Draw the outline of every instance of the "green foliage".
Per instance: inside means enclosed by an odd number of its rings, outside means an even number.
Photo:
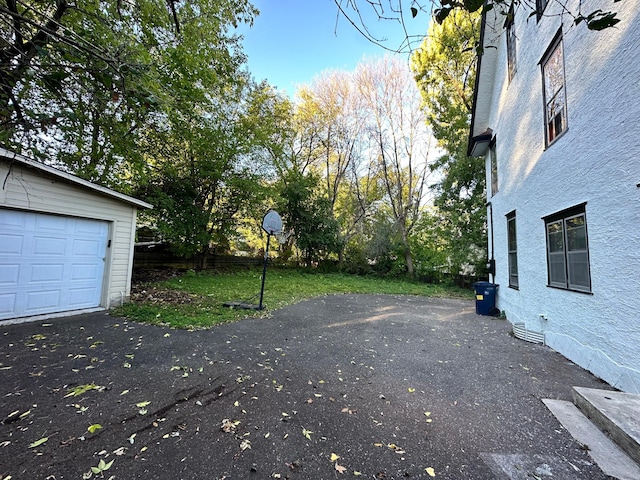
[[[6,2],[6,9],[0,11],[0,20],[13,28],[6,30],[0,48],[0,144],[51,162],[62,163],[84,178],[110,185],[128,184],[127,174],[144,156],[139,146],[144,132],[165,128],[165,116],[175,101],[188,101],[190,106],[202,105],[210,94],[218,95],[235,75],[243,61],[237,38],[229,29],[240,22],[251,22],[257,11],[244,0],[204,0],[170,2],[171,10],[163,0],[141,0],[134,3],[87,0],[71,3],[61,0],[54,2]]]
[[[419,50],[413,55],[412,66],[422,93],[424,105],[428,112],[428,121],[439,144],[447,152],[434,163],[433,168],[441,174],[441,179],[434,187],[437,220],[430,225],[436,235],[444,242],[446,258],[452,273],[457,273],[465,266],[474,266],[478,273],[486,258],[485,166],[483,161],[467,157],[466,152],[476,66],[475,48],[478,40],[479,14],[467,14],[457,12],[447,17],[441,25],[432,24],[427,38]]]
[[[279,210],[287,229],[292,230],[297,247],[304,252],[307,265],[314,261],[324,258],[330,253],[336,251],[338,247],[337,233],[338,226],[332,214],[329,200],[318,192],[318,178],[312,174],[304,175],[295,168],[285,173],[280,190]]]
[[[114,310],[113,314],[148,323],[167,325],[178,328],[205,328],[215,324],[238,320],[250,316],[263,316],[265,312],[235,309],[231,309],[221,306],[225,302],[239,300],[257,301],[261,282],[261,268],[230,273],[203,272],[187,277],[176,277],[157,286],[184,291],[196,296],[193,301],[183,305],[140,303],[128,303]],[[320,273],[310,270],[269,268],[266,277],[264,301],[269,311],[306,299],[321,295],[344,293],[396,294],[448,297],[452,296],[471,299],[472,291],[416,282],[405,279],[375,278],[335,273]]]

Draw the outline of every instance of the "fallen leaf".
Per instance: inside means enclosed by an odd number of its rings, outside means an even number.
[[[338,473],[343,474],[344,474],[347,469],[345,468],[347,467],[342,466],[337,463],[335,465],[335,469]]]
[[[353,474],[355,476],[361,476],[362,474],[362,473],[358,471],[354,471]]]
[[[341,457],[334,453],[331,453],[331,457],[330,458],[331,462],[335,462],[336,461]]]
[[[408,392],[410,393],[414,393],[416,391],[415,388],[408,388]]]
[[[93,433],[98,430],[104,428],[99,424],[92,424],[87,429],[89,433]]]
[[[35,448],[47,442],[49,437],[44,437],[32,443],[29,446],[29,448]]]
[[[31,410],[28,410],[24,412],[20,415],[19,416],[20,419],[23,419],[30,414]]]
[[[311,435],[313,432],[308,430],[304,428],[302,430],[303,435],[309,440],[311,440]]]
[[[144,401],[136,404],[136,407],[141,408],[148,406],[151,402],[149,401]]]
[[[82,385],[69,389],[67,393],[64,398],[75,396],[79,396],[91,390],[99,390],[103,388],[93,383],[90,384],[86,384]]]
[[[434,469],[431,467],[429,467],[425,469],[425,470],[429,476],[434,477],[436,476]]]

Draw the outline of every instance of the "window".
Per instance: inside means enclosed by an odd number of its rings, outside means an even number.
[[[489,152],[490,156],[491,178],[491,196],[495,195],[499,191],[498,182],[497,157],[496,152],[496,147],[494,142],[490,147]]]
[[[508,264],[509,286],[515,288],[519,288],[519,285],[517,255],[517,245],[516,222],[516,217],[515,210],[507,215],[508,250]]]
[[[516,72],[516,40],[514,24],[514,13],[512,8],[507,16],[507,19],[505,23],[506,33],[508,69],[508,76],[509,82],[512,80]]]
[[[567,118],[565,88],[564,64],[562,43],[560,34],[559,33],[547,53],[543,58],[542,63],[543,88],[545,109],[545,135],[546,145],[548,146],[555,141],[557,137],[567,129]]]
[[[539,21],[542,16],[548,2],[548,0],[536,0],[536,10],[537,20]]]
[[[585,205],[583,204],[544,218],[545,222],[547,243],[548,281],[549,286],[585,292],[591,292],[589,257]]]

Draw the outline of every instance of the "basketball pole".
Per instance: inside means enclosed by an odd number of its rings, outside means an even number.
[[[267,243],[264,258],[261,287],[260,298],[258,310],[263,310],[263,298],[265,282],[269,250],[271,233],[268,233]]]

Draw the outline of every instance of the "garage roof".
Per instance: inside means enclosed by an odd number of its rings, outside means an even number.
[[[24,166],[35,169],[67,182],[73,184],[92,190],[99,194],[114,198],[126,203],[133,205],[140,208],[154,208],[151,204],[115,191],[80,178],[69,173],[62,171],[6,149],[0,147],[0,157],[8,160],[13,163],[18,163]]]

